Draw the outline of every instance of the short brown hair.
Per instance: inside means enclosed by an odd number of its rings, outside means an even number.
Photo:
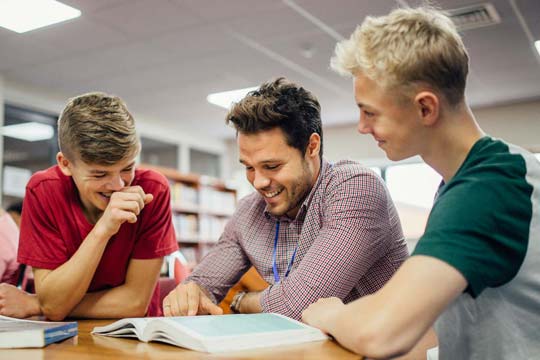
[[[75,161],[79,158],[86,163],[93,164],[112,165],[137,153],[140,143],[136,133],[134,120],[123,101],[118,97],[99,92],[92,92],[75,97],[69,100],[58,120],[58,140],[60,149],[69,160]]]
[[[284,132],[288,145],[299,150],[303,155],[306,151],[310,137],[314,133],[320,134],[321,142],[319,155],[322,159],[322,129],[319,102],[313,94],[302,87],[280,76],[280,78],[262,84],[258,89],[249,93],[239,102],[235,103],[227,115],[226,124],[232,123],[238,132],[248,134],[279,128]]]

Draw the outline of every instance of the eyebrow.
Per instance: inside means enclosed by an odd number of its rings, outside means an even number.
[[[106,170],[93,169],[89,171],[92,174],[105,174],[109,172],[110,171]],[[132,163],[128,165],[121,170],[124,170],[133,167],[135,164],[135,162],[132,162]]]
[[[365,106],[370,107],[369,105],[361,103],[362,102],[357,102],[357,106],[360,108],[367,107]]]
[[[259,164],[263,164],[272,163],[280,162],[283,160],[277,159],[266,159],[268,160],[264,160],[257,163]],[[247,165],[245,161],[241,159],[239,159],[239,162],[244,165]]]

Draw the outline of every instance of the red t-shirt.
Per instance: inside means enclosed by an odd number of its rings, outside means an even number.
[[[54,270],[72,257],[93,227],[84,216],[77,189],[71,177],[65,176],[57,165],[46,170],[35,173],[27,184],[24,202],[25,210],[22,216],[18,258],[19,262],[35,267]],[[140,185],[146,193],[152,193],[154,198],[141,212],[136,223],[123,223],[117,234],[109,240],[89,287],[88,292],[92,292],[116,287],[124,283],[130,259],[149,259],[162,257],[178,249],[171,217],[170,195],[168,182],[162,175],[150,170],[136,170],[132,186]],[[162,316],[161,305],[159,301],[159,287],[157,284],[146,316]]]

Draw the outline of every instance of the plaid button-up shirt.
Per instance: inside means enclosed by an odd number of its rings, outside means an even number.
[[[227,225],[218,243],[205,257],[186,281],[194,281],[208,290],[216,303],[222,300],[228,291],[252,265],[271,286],[262,292],[261,303],[264,312],[275,312],[300,320],[302,310],[320,298],[336,296],[346,303],[378,290],[385,284],[408,256],[408,252],[397,213],[389,194],[382,180],[370,170],[352,161],[341,161],[333,164],[323,161],[320,174],[314,186],[304,201],[296,217],[292,220],[285,216],[277,218],[267,212],[265,201],[259,193],[253,193],[240,200],[234,215]],[[280,278],[280,282],[275,282],[272,268],[276,221],[281,221],[276,256],[276,263]],[[289,276],[285,277],[285,273],[296,247],[297,251]]]

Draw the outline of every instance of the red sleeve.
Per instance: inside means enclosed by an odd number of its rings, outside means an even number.
[[[59,216],[58,211],[51,209],[47,200],[49,196],[55,196],[55,194],[47,194],[47,191],[41,185],[34,188],[27,188],[26,194],[24,200],[24,210],[22,214],[18,255],[18,262],[26,264],[34,267],[48,269],[55,269],[64,263],[69,259],[67,247],[56,225],[56,221],[55,216]]]
[[[164,256],[174,251],[178,250],[178,246],[172,221],[170,193],[168,184],[164,178],[157,182],[152,180],[148,186],[142,186],[146,193],[152,193],[154,197],[152,201],[144,208],[140,219],[141,223],[136,242],[132,255],[133,259],[149,259]]]

